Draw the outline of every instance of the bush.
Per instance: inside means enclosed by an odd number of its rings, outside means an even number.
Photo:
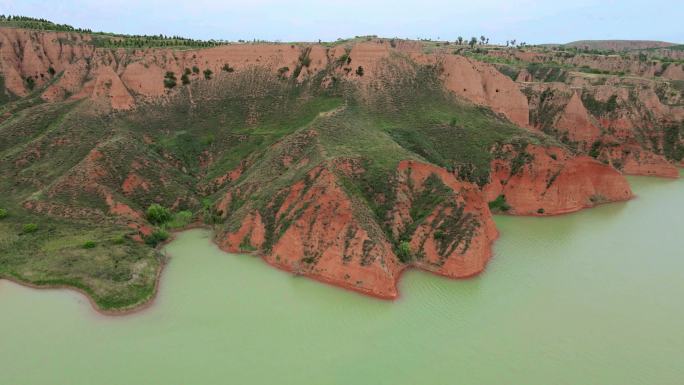
[[[174,73],[170,71],[167,71],[165,75],[164,81],[164,86],[167,88],[171,88],[175,87],[177,83],[176,78]]]
[[[226,63],[222,68],[223,71],[230,73],[234,72],[234,68],[230,67],[230,65]]]
[[[170,220],[172,216],[170,210],[158,204],[153,204],[148,207],[146,213],[147,219],[152,223],[158,225],[162,224]]]
[[[87,241],[83,244],[83,248],[86,249],[91,249],[96,247],[96,243],[93,241]]]
[[[410,262],[411,258],[411,251],[409,242],[405,241],[404,241],[399,244],[397,256],[402,263],[406,263]]]
[[[190,82],[190,80],[188,74],[183,74],[181,77],[182,84],[185,85],[189,84]]]
[[[8,215],[8,211],[6,209],[0,208],[0,219],[6,218]]]
[[[356,69],[356,74],[359,76],[363,76],[364,74],[364,70],[362,66],[358,66],[357,71]]]
[[[489,202],[489,206],[490,210],[497,212],[507,212],[511,207],[507,203],[505,197],[505,195],[500,195],[494,200]]]
[[[199,74],[200,70],[197,66],[193,66],[192,68],[192,72],[195,74]]]
[[[23,233],[27,234],[36,232],[38,229],[38,225],[34,223],[23,224]]]
[[[191,223],[193,216],[192,212],[187,210],[183,210],[185,211],[180,211],[175,214],[172,219],[167,225],[170,228],[182,228],[186,226]]]
[[[213,73],[214,72],[209,69],[203,70],[204,78],[208,80],[211,79]]]
[[[26,85],[29,90],[33,90],[35,86],[35,80],[31,77],[30,76],[26,78]]]
[[[155,247],[160,243],[166,241],[169,237],[169,233],[166,231],[162,229],[156,229],[156,230],[152,232],[149,236],[145,236],[145,243],[153,247]]]

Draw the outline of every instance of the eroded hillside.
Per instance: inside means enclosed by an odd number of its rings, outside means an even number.
[[[412,267],[451,277],[467,277],[483,271],[497,235],[491,211],[520,215],[555,215],[632,197],[623,174],[643,174],[675,177],[682,158],[682,93],[675,70],[659,68],[652,74],[638,64],[635,75],[593,74],[575,70],[578,65],[614,59],[593,58],[547,70],[549,51],[529,52],[501,48],[485,53],[402,40],[360,39],[334,44],[228,44],[199,49],[105,48],[91,34],[0,28],[0,137],[0,203],[9,213],[0,223],[0,276],[38,285],[67,285],[88,292],[102,309],[126,309],[149,300],[164,259],[153,247],[168,237],[168,231],[200,222],[216,229],[216,244],[230,252],[255,253],[279,268],[383,298],[397,297],[396,283],[402,271]]]

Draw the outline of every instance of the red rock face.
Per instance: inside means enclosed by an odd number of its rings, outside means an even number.
[[[622,170],[627,175],[655,176],[669,178],[679,178],[679,171],[675,165],[667,161],[667,159],[661,155],[654,154],[653,152],[646,150],[635,144],[615,144],[617,145],[608,146],[601,151],[599,158],[607,160],[612,165],[617,168]]]
[[[410,186],[426,186],[426,180],[432,176],[437,176],[443,184],[456,193],[434,208],[426,218],[417,228],[410,240],[411,250],[424,256],[413,261],[413,265],[423,270],[453,278],[461,278],[475,275],[483,271],[492,254],[491,246],[498,234],[483,194],[478,187],[470,183],[459,181],[444,169],[415,161],[405,161],[400,163],[398,170],[401,178],[400,189],[404,190],[404,196],[410,195]],[[456,233],[452,239],[447,239],[449,230]],[[458,242],[460,236],[464,236],[468,241]],[[459,209],[463,210],[462,214],[456,215]],[[478,227],[468,227],[476,222]],[[406,225],[407,219],[402,224]]]
[[[309,173],[309,186],[302,180],[282,193],[285,197],[279,207],[270,207],[279,219],[272,229],[267,229],[258,211],[247,215],[237,230],[218,234],[217,241],[223,249],[232,252],[241,252],[256,249],[267,262],[279,268],[349,289],[378,297],[391,299],[398,295],[396,285],[402,270],[411,266],[454,278],[471,276],[482,271],[491,255],[491,244],[498,235],[483,195],[476,186],[456,180],[454,176],[438,167],[413,161],[404,161],[399,164],[397,171],[397,204],[391,215],[399,220],[393,222],[396,231],[402,231],[413,223],[409,213],[416,194],[421,193],[428,177],[437,178],[451,192],[445,200],[431,209],[425,220],[417,225],[408,242],[412,258],[402,264],[390,241],[377,224],[367,220],[368,213],[360,212],[357,203],[342,188],[335,173],[326,166],[319,166]],[[434,236],[441,228],[455,230],[462,229],[463,233]],[[264,243],[270,238],[273,245],[268,249]],[[274,241],[277,233],[283,233]]]
[[[444,74],[444,84],[447,89],[477,104],[481,104],[490,107],[493,111],[501,113],[513,122],[522,127],[529,127],[529,111],[527,99],[514,82],[489,65],[471,60],[462,56],[448,55],[443,58]]]
[[[632,197],[630,186],[624,177],[615,169],[587,156],[573,157],[561,148],[546,148],[530,145],[524,150],[532,159],[527,163],[514,171],[515,158],[519,156],[519,152],[509,147],[503,150],[507,153],[507,159],[497,159],[492,162],[491,182],[484,188],[488,201],[494,200],[500,195],[504,195],[507,203],[512,207],[508,213],[518,215],[553,215],[573,212],[602,203],[627,200]]]
[[[254,248],[261,252],[267,262],[282,269],[361,292],[383,298],[393,298],[397,296],[395,283],[402,268],[397,261],[390,245],[383,237],[372,239],[369,230],[376,233],[380,230],[369,225],[370,229],[365,228],[355,215],[352,201],[338,183],[334,174],[325,167],[317,167],[308,174],[312,181],[308,188],[303,180],[282,193],[288,195],[279,207],[270,207],[280,219],[267,236],[254,237],[254,232],[262,234],[266,231],[259,212],[248,214],[238,231],[218,235],[218,243],[224,249],[231,252],[247,251]],[[265,237],[273,238],[281,232],[281,236],[270,245],[270,249],[264,249]]]
[[[601,134],[600,129],[592,123],[589,113],[583,105],[579,95],[574,91],[571,99],[565,107],[555,126],[559,129],[568,132],[569,139],[573,141],[587,143],[593,143]]]
[[[578,150],[586,154],[590,154],[603,162],[611,165],[626,174],[668,177],[678,177],[678,172],[674,164],[662,155],[665,144],[664,127],[680,121],[684,115],[676,93],[672,91],[659,91],[663,95],[671,95],[666,100],[670,104],[664,104],[656,93],[656,83],[646,81],[614,78],[610,84],[597,85],[583,84],[581,90],[562,83],[546,83],[528,84],[524,86],[531,94],[532,115],[536,115],[536,128],[555,136],[562,141],[568,142]],[[593,105],[593,113],[584,105],[583,98],[586,98],[589,105]],[[578,79],[572,79],[571,82],[577,83]]]

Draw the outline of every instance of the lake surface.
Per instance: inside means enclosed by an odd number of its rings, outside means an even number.
[[[0,385],[42,384],[86,385],[129,384],[313,384],[437,384],[616,385],[643,384],[666,385],[684,382],[684,181],[630,177],[637,198],[629,202],[608,205],[574,214],[549,218],[496,217],[502,237],[496,242],[495,255],[484,274],[469,280],[449,280],[418,271],[406,273],[400,284],[401,299],[391,302],[369,298],[275,270],[257,258],[225,254],[211,244],[209,231],[188,230],[166,248],[172,259],[163,275],[159,296],[151,308],[130,316],[108,317],[97,314],[82,295],[68,290],[33,290],[0,280]]]

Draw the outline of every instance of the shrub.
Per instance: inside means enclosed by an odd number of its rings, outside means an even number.
[[[169,233],[166,231],[162,229],[157,229],[150,234],[150,235],[145,237],[145,243],[153,247],[155,247],[160,243],[166,241],[169,237]]]
[[[600,155],[602,146],[602,141],[600,140],[595,140],[597,141],[593,142],[591,148],[589,152],[589,156],[596,158]]]
[[[191,211],[185,210],[184,211],[180,211],[175,214],[171,220],[167,225],[170,228],[182,228],[188,225],[192,221],[193,215]]]
[[[164,81],[164,86],[169,89],[175,87],[177,83],[176,78],[174,73],[170,71],[167,71],[165,75]]]
[[[364,70],[362,66],[358,66],[357,71],[356,69],[356,74],[359,76],[363,76],[364,74]]]
[[[289,72],[289,67],[285,66],[278,69],[278,74],[280,77],[284,77],[287,72]]]
[[[190,68],[185,68],[184,73],[186,75],[190,75],[192,72]]]
[[[52,76],[54,76],[56,72],[54,68],[51,66],[49,66],[48,71],[48,73]]]
[[[181,77],[182,84],[185,85],[189,84],[190,82],[190,80],[188,74],[183,74]]]
[[[196,74],[199,74],[200,70],[197,66],[193,66],[192,68],[192,72]]]
[[[93,241],[87,241],[83,244],[83,248],[86,249],[91,249],[96,247],[96,243]]]
[[[402,263],[408,263],[411,259],[411,251],[409,242],[405,241],[403,241],[399,244],[397,256]]]
[[[543,208],[539,208],[537,211],[538,214],[544,214],[545,210]]]
[[[8,215],[8,211],[6,209],[2,208],[0,208],[0,219],[6,218]]]
[[[209,69],[203,70],[204,78],[208,80],[211,79],[213,73],[214,72]]]
[[[489,206],[490,210],[497,212],[507,212],[511,208],[506,201],[505,196],[506,195],[500,195],[494,200],[489,202]]]
[[[230,73],[234,72],[234,68],[230,67],[230,66],[227,62],[222,68],[223,71]]]
[[[171,214],[170,210],[158,204],[153,204],[148,207],[146,212],[147,218],[151,223],[159,225],[165,223],[171,219]]]
[[[112,240],[112,243],[116,245],[124,244],[125,242],[125,237],[122,235],[117,237]]]
[[[23,233],[27,234],[36,232],[38,229],[38,225],[34,223],[23,224]]]
[[[26,78],[26,83],[27,87],[29,90],[33,90],[35,86],[35,80],[31,77],[30,76]]]

